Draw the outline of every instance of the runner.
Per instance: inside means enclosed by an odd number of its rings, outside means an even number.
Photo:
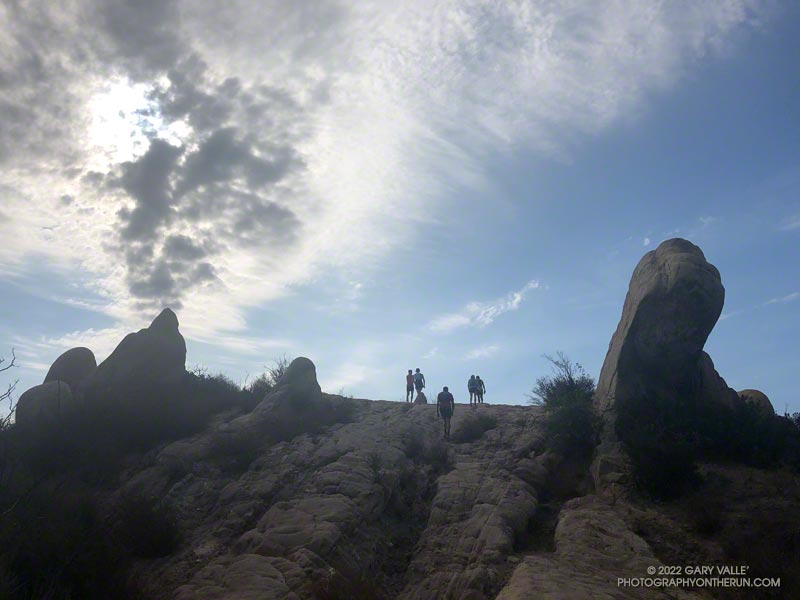
[[[425,386],[425,376],[421,373],[419,368],[416,368],[416,371],[413,376],[414,382],[414,386],[417,392],[417,395],[419,395],[421,391]]]
[[[453,395],[448,391],[448,387],[446,385],[437,397],[437,416],[439,416],[443,419],[444,429],[444,438],[449,441],[450,434],[451,418],[454,412],[454,406],[455,404]]]
[[[409,369],[406,378],[406,402],[410,402],[413,400],[414,390],[414,377],[411,369]]]
[[[486,392],[485,384],[484,383],[480,376],[476,375],[476,395],[478,403],[483,403],[483,397]]]

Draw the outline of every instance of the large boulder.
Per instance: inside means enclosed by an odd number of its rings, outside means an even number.
[[[277,385],[277,388],[286,387],[288,391],[289,398],[294,402],[301,402],[315,398],[321,393],[321,389],[317,380],[315,365],[311,360],[305,357],[298,357],[293,360],[287,368]]]
[[[757,408],[759,412],[765,415],[775,415],[774,408],[766,394],[758,390],[752,389],[746,389],[738,392],[738,397],[745,402],[753,405]]]
[[[640,402],[655,398],[681,398],[699,402],[715,402],[730,406],[737,402],[737,395],[717,373],[709,356],[702,349],[721,313],[724,301],[724,290],[718,270],[706,260],[699,247],[683,239],[676,238],[665,241],[642,258],[633,273],[618,326],[611,340],[598,382],[595,397],[595,407],[603,418],[602,444],[593,469],[596,484],[619,480],[619,472],[627,468],[615,434],[616,406],[629,401]]]
[[[69,385],[62,381],[51,381],[32,387],[21,395],[17,403],[15,411],[15,423],[21,427],[28,427],[56,422],[60,418],[75,407],[73,395]]]
[[[57,358],[50,368],[43,382],[62,381],[68,384],[71,389],[77,389],[78,385],[89,377],[96,368],[97,364],[93,353],[90,349],[83,347],[77,347],[66,351]]]
[[[127,335],[107,359],[100,364],[85,385],[86,394],[93,398],[109,394],[116,395],[126,395],[130,392],[145,387],[172,385],[180,383],[185,376],[186,346],[185,341],[178,328],[179,324],[177,317],[171,309],[165,308],[149,327]]]

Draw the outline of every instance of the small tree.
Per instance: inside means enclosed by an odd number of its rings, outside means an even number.
[[[16,380],[7,385],[6,391],[0,394],[0,407],[8,399],[8,414],[0,419],[0,430],[9,426],[13,418],[15,407],[13,396],[18,380]],[[7,371],[16,366],[16,357],[14,349],[12,347],[10,363],[4,358],[0,356],[0,373]]]
[[[286,372],[293,359],[289,357],[284,352],[284,354],[273,359],[273,366],[267,368],[265,373],[267,376],[269,382],[273,388],[275,387]]]
[[[529,398],[531,404],[544,407],[546,412],[545,435],[547,445],[557,451],[567,456],[586,457],[592,452],[596,441],[596,430],[592,402],[595,389],[594,379],[588,375],[580,364],[574,363],[562,352],[558,352],[555,357],[547,355],[543,356],[552,364],[553,375],[538,378]]]
[[[13,421],[16,407],[13,396],[18,380],[8,383],[6,390],[0,394],[0,410],[2,410],[6,400],[8,401],[8,413],[0,419],[0,512],[4,511],[7,504],[12,501],[12,497],[8,493],[10,483],[14,470],[13,453],[10,446],[9,436],[13,433],[10,428]],[[14,349],[12,348],[10,361],[0,356],[0,373],[4,373],[16,366],[16,357]]]
[[[291,363],[292,359],[285,354],[281,356],[274,358],[272,367],[265,367],[265,371],[262,373],[251,382],[244,385],[244,390],[257,402],[264,398],[264,396],[277,386],[278,383],[285,373]]]

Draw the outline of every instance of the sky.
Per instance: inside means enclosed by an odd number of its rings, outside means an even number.
[[[767,0],[445,1],[372,2],[227,0],[70,0],[63,2],[2,0],[0,9],[0,309],[0,357],[16,352],[18,366],[0,384],[19,378],[17,393],[41,382],[52,361],[68,347],[89,346],[102,361],[127,333],[147,326],[166,305],[175,309],[188,347],[187,363],[246,383],[283,355],[311,357],[324,391],[374,399],[403,400],[406,369],[421,367],[431,391],[448,384],[461,403],[471,373],[485,379],[488,403],[524,404],[537,378],[551,373],[546,356],[561,351],[597,378],[635,266],[643,255],[670,237],[688,238],[719,269],[726,292],[724,311],[705,346],[719,371],[733,389],[758,388],[770,397],[778,413],[800,411],[796,380],[800,356],[800,4]]]

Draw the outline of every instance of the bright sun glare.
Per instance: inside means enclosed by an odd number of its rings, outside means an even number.
[[[190,127],[184,120],[167,123],[162,118],[159,105],[150,95],[154,88],[153,84],[133,83],[123,78],[116,78],[102,83],[89,101],[88,106],[91,121],[89,126],[88,137],[92,168],[99,169],[123,162],[134,160],[146,152],[151,138],[161,138],[175,145],[181,145],[190,132]]]

